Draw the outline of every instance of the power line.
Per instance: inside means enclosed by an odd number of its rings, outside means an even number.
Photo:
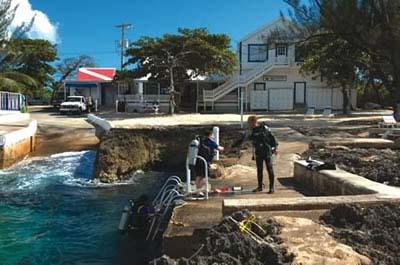
[[[115,27],[120,29],[121,31],[121,37],[120,44],[121,54],[120,52],[121,60],[121,70],[123,70],[124,66],[124,60],[125,50],[128,43],[126,39],[125,38],[125,31],[133,26],[132,25],[132,24],[123,23],[119,25],[116,25]]]

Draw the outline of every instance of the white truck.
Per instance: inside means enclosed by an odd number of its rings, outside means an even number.
[[[59,111],[60,111],[60,114],[69,113],[76,113],[80,114],[84,112],[87,112],[89,108],[86,100],[85,97],[81,96],[69,96],[65,102],[61,103]]]

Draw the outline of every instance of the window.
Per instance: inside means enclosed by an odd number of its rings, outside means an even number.
[[[306,49],[305,45],[301,44],[299,44],[295,46],[295,61],[298,62],[304,62],[304,58],[306,53]]]
[[[248,62],[263,62],[267,61],[268,57],[268,46],[265,44],[249,44],[248,47]]]
[[[159,93],[158,83],[153,83],[148,82],[144,83],[144,94],[149,95],[158,95]]]
[[[287,56],[287,44],[276,44],[276,56]]]
[[[266,90],[266,84],[264,83],[254,83],[254,90],[257,91],[262,90]]]

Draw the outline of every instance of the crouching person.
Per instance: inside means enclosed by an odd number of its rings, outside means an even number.
[[[209,177],[209,170],[211,161],[212,161],[217,150],[223,152],[225,147],[218,145],[213,137],[213,129],[206,129],[204,137],[200,138],[199,150],[198,155],[202,157],[206,160],[207,164],[206,166],[201,159],[197,158],[195,168],[195,181],[197,192],[198,197],[204,197],[204,193],[201,190],[205,184],[205,175],[206,169]]]

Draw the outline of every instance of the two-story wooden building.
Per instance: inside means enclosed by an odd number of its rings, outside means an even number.
[[[243,93],[243,99],[246,111],[264,110],[269,111],[287,111],[299,108],[313,107],[318,110],[327,107],[340,111],[343,107],[343,96],[340,88],[332,88],[320,78],[312,78],[312,76],[305,76],[299,73],[301,62],[297,62],[295,45],[286,43],[279,43],[267,44],[266,39],[270,31],[280,27],[285,27],[287,22],[280,18],[261,27],[240,40],[237,51],[240,69],[223,84],[213,89],[201,87],[198,96],[198,105],[205,110],[224,111],[239,111],[241,93]],[[356,91],[352,90],[349,95],[352,106],[356,107]]]

